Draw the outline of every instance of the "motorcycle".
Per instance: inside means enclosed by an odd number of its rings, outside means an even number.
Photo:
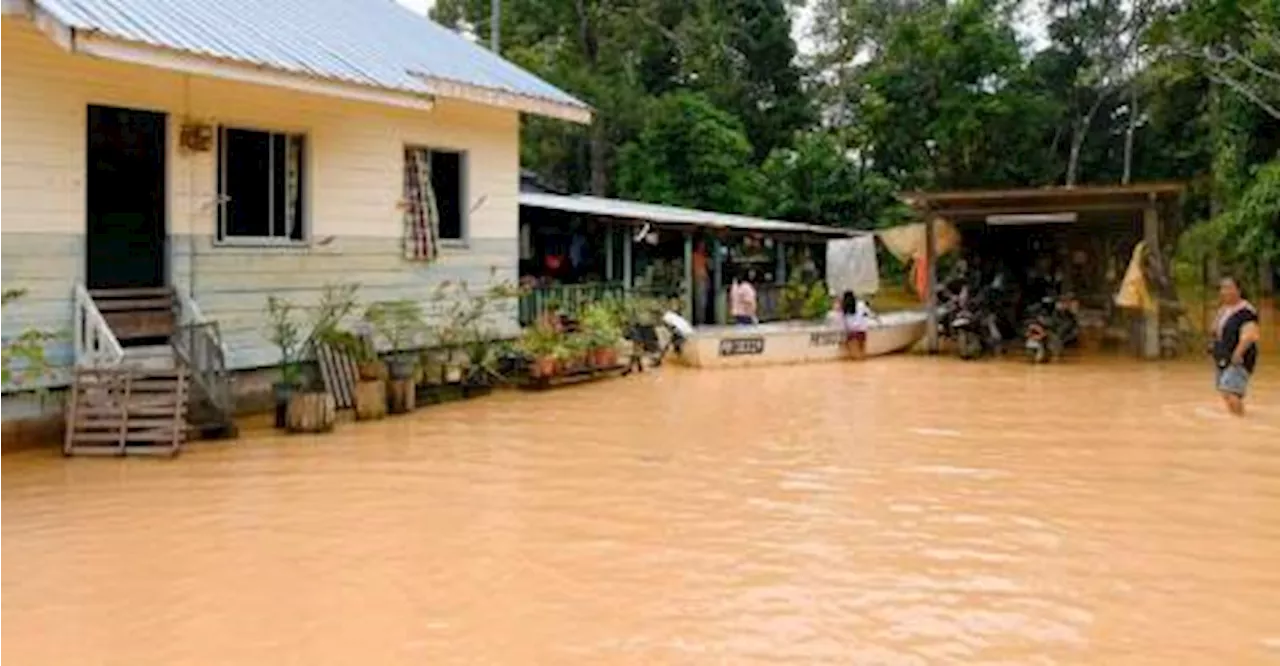
[[[1079,332],[1079,323],[1074,311],[1074,301],[1047,297],[1031,309],[1025,328],[1025,350],[1028,360],[1034,363],[1046,363],[1051,360],[1060,358],[1065,347],[1077,343]]]
[[[955,311],[949,322],[948,336],[955,341],[960,357],[965,360],[977,359],[987,353],[999,353],[1003,343],[1003,337],[1000,332],[995,313],[987,307],[984,300],[980,298],[962,298],[957,304]]]

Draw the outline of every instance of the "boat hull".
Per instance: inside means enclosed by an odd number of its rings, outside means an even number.
[[[696,367],[734,367],[787,364],[844,360],[848,358],[843,328],[827,323],[782,322],[748,326],[726,326],[698,327],[693,335],[683,343],[679,357],[683,363]],[[907,350],[924,336],[927,316],[922,312],[908,311],[885,314],[867,331],[866,356],[871,357]]]

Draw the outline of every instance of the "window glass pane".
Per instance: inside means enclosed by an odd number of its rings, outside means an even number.
[[[287,237],[285,211],[287,207],[286,187],[287,137],[281,134],[271,134],[272,164],[271,185],[272,227],[272,236],[282,238]]]
[[[234,129],[225,129],[223,137],[224,148],[223,183],[223,195],[227,197],[224,207],[224,232],[227,237],[263,237],[269,235],[269,161],[270,137],[269,133]]]
[[[439,232],[442,239],[463,239],[462,162],[461,153],[442,151],[431,151],[430,155],[431,181],[436,198],[439,215]]]

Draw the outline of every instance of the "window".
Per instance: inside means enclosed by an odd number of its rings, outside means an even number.
[[[465,156],[462,152],[410,147],[406,151],[406,169],[411,169],[414,157],[424,158],[429,170],[431,187],[438,218],[438,228],[439,238],[444,241],[465,241],[465,182],[464,178]]]
[[[219,130],[218,155],[218,186],[219,200],[218,241],[247,240],[272,243],[300,242],[304,240],[303,195],[304,136],[296,134],[277,133],[224,127]]]

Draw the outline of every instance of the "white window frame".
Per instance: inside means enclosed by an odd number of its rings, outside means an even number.
[[[470,207],[469,203],[470,177],[470,154],[468,150],[442,146],[434,146],[422,144],[407,143],[405,149],[427,151],[429,160],[432,153],[442,152],[455,154],[459,156],[459,218],[460,235],[456,238],[448,238],[440,237],[438,241],[441,247],[467,249],[470,245]],[[435,192],[438,200],[439,193]]]
[[[214,246],[247,247],[309,247],[311,240],[311,230],[310,223],[311,209],[309,193],[311,186],[310,166],[311,152],[309,136],[306,132],[264,129],[246,125],[226,124],[217,126],[217,141],[215,155],[216,224]],[[227,165],[225,159],[225,133],[228,129],[267,134],[272,137],[281,136],[286,138],[301,137],[303,157],[300,164],[302,184],[299,194],[302,206],[301,225],[301,239],[272,236],[231,236],[226,231],[226,208],[229,198],[223,191],[227,182]],[[272,174],[269,184],[268,205],[268,228],[274,228],[274,220],[270,219],[274,212],[275,179],[272,165],[269,170]],[[274,150],[268,150],[269,159],[274,161]]]

